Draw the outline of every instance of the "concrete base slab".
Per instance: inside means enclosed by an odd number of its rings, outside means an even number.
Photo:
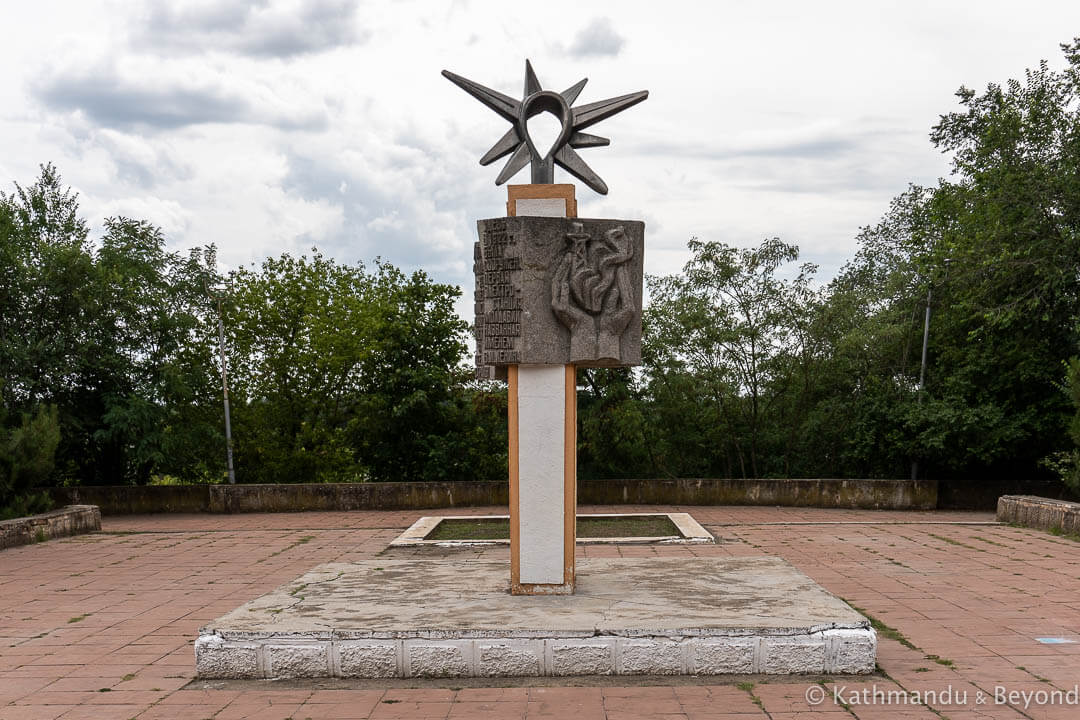
[[[196,665],[200,678],[334,677],[338,678],[596,675],[869,673],[875,669],[876,635],[865,618],[779,558],[587,558],[579,561],[577,592],[571,596],[510,596],[505,562],[476,559],[377,559],[367,562],[326,564],[206,625],[196,643]]]

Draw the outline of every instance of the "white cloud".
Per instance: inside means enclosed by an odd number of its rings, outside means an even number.
[[[570,54],[576,57],[607,56],[614,57],[618,55],[626,42],[625,38],[614,29],[614,24],[610,18],[595,18],[577,33],[569,48]]]
[[[773,234],[801,245],[804,259],[821,263],[826,276],[853,252],[858,226],[874,223],[909,182],[932,183],[948,166],[926,139],[932,123],[955,106],[954,89],[1017,77],[1044,57],[1060,68],[1059,44],[1080,24],[1080,4],[1034,0],[1021,15],[1005,2],[981,2],[977,15],[937,4],[840,2],[685,5],[676,12],[659,12],[654,3],[621,2],[609,22],[580,15],[580,3],[552,0],[543,7],[552,22],[495,1],[441,5],[387,1],[138,3],[113,0],[7,4],[0,19],[10,32],[0,50],[7,81],[0,86],[0,185],[34,180],[39,162],[55,162],[97,228],[108,213],[128,214],[161,224],[174,248],[215,243],[229,267],[314,244],[346,263],[381,257],[407,269],[426,268],[437,280],[469,287],[476,219],[502,214],[506,191],[493,185],[498,168],[479,168],[477,161],[508,125],[438,75],[444,67],[515,97],[521,94],[524,58],[531,58],[545,87],[564,88],[588,75],[581,103],[648,88],[650,100],[591,129],[612,139],[611,147],[583,150],[583,156],[612,188],[605,198],[578,187],[581,215],[644,218],[648,273],[674,272],[685,261],[685,241],[693,235],[747,246]]]
[[[265,57],[287,57],[319,52],[363,42],[369,35],[356,25],[356,0],[282,0],[243,2],[215,0],[199,0],[195,2],[178,2],[174,0],[156,0],[147,5],[146,15],[137,26],[135,40],[139,47],[157,53],[195,53],[226,52]]]
[[[165,236],[174,238],[185,234],[188,230],[192,217],[191,212],[187,210],[177,201],[149,195],[110,199],[98,206],[102,219],[110,217],[124,217],[145,220],[159,227]]]
[[[236,73],[237,67],[213,63],[198,58],[166,60],[143,55],[76,62],[50,68],[34,83],[32,92],[45,107],[58,112],[79,112],[98,125],[108,128],[174,129],[196,124],[219,123],[266,124],[294,130],[313,130],[325,126],[328,112],[320,99],[307,96],[303,89],[274,73],[260,72]]]

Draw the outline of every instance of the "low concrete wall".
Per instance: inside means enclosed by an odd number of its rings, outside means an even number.
[[[45,513],[22,518],[0,521],[0,550],[11,547],[36,543],[55,538],[100,531],[101,527],[101,513],[98,507],[90,505],[71,505],[63,508]]]
[[[988,478],[975,474],[962,477],[943,477],[938,482],[938,509],[959,510],[995,510],[1000,496],[1035,496],[1045,498],[1080,501],[1080,497],[1070,497],[1069,490],[1058,478],[1036,478],[1024,476]]]
[[[1003,496],[998,499],[997,518],[999,522],[1007,523],[1045,530],[1057,529],[1067,533],[1080,534],[1080,503],[1032,496]]]
[[[209,512],[215,513],[386,510],[503,505],[508,504],[508,484],[499,482],[464,482],[319,484],[258,484],[163,486],[85,486],[50,489],[55,502],[97,504],[104,514],[187,513]]]
[[[862,509],[923,510],[934,509],[937,505],[937,481],[846,479],[681,479],[643,479],[579,481],[579,502],[585,504],[752,505]]]
[[[168,512],[205,512],[224,513],[332,510],[393,510],[508,505],[508,482],[480,482],[464,481],[435,483],[392,483],[158,486],[88,486],[50,489],[55,502],[69,504],[85,503],[98,505],[105,515]],[[935,481],[807,479],[628,479],[624,480],[579,480],[578,503],[593,505],[635,504],[656,505],[769,505],[860,509],[921,510],[934,509],[937,504],[937,485]]]
[[[89,504],[98,506],[105,515],[143,514],[150,513],[188,513],[211,512],[210,485],[179,485],[175,486],[75,486],[48,489],[55,504]]]

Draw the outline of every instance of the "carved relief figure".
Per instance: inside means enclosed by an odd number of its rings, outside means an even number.
[[[622,334],[637,312],[631,281],[626,263],[633,257],[633,245],[622,226],[606,231],[600,238],[594,238],[584,232],[582,223],[574,223],[572,231],[566,235],[567,244],[552,276],[552,310],[560,322],[571,331],[570,362],[602,361],[620,363],[620,342]]]

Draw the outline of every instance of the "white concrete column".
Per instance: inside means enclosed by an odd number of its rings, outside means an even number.
[[[576,530],[576,387],[575,368],[571,365],[520,365],[508,367],[510,451],[511,589],[514,594],[572,594],[574,585]],[[573,186],[531,185],[509,187],[507,214],[513,216],[576,217],[576,207]]]
[[[566,497],[564,471],[565,462],[566,384],[564,366],[538,365],[518,366],[517,389],[518,413],[518,461],[519,583],[560,585],[564,583],[565,536],[564,519]]]

